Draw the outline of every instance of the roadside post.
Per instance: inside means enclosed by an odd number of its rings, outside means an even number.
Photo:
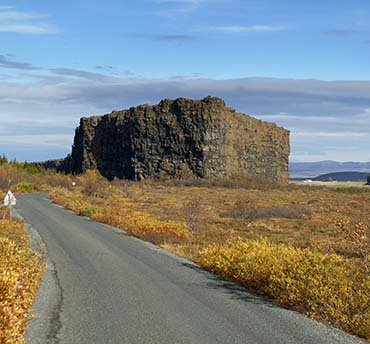
[[[9,217],[11,221],[12,216],[11,214],[12,206],[16,205],[16,198],[13,193],[9,190],[3,201],[5,206],[9,208]]]

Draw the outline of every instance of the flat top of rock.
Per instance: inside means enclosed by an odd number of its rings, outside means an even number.
[[[246,114],[237,112],[234,108],[227,107],[225,103],[221,98],[213,96],[208,96],[204,98],[197,100],[182,97],[175,99],[164,99],[155,105],[145,104],[134,106],[124,110],[115,110],[108,114],[80,118],[82,122],[87,120],[99,122],[102,118],[107,117],[109,118],[114,117],[114,118],[119,117],[124,118],[129,113],[136,111],[151,109],[155,112],[160,113],[167,109],[177,106],[181,109],[189,109],[193,108],[194,110],[199,109],[215,109],[230,113],[234,118],[238,118],[242,121],[251,120],[258,122],[262,125],[266,125],[271,127],[275,127],[286,130],[286,129],[278,126],[274,123],[263,121]]]

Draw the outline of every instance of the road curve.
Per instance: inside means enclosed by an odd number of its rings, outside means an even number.
[[[283,309],[249,293],[242,288],[203,271],[193,264],[102,224],[75,215],[51,203],[43,193],[19,196],[17,209],[27,223],[37,229],[47,246],[49,258],[53,264],[60,297],[55,298],[56,305],[48,316],[47,340],[35,335],[28,343],[104,344],[111,343],[144,344],[148,343],[173,344],[188,343],[211,344],[246,343],[250,344],[329,343],[363,343],[359,339],[309,319],[299,314]],[[54,294],[43,291],[39,298],[47,298]]]

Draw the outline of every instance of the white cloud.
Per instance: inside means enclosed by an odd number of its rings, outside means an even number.
[[[360,132],[352,132],[346,131],[340,132],[320,131],[307,131],[301,132],[298,131],[291,134],[298,137],[310,137],[315,138],[319,137],[328,138],[353,138],[368,137],[369,135],[368,133]]]
[[[287,29],[287,26],[277,25],[252,25],[248,26],[234,25],[230,25],[228,26],[207,26],[201,27],[200,26],[199,31],[211,32],[232,33],[248,33],[263,32],[267,32],[282,31]]]
[[[33,34],[45,34],[56,33],[59,31],[55,29],[54,29],[49,26],[47,26],[39,24],[1,24],[0,22],[0,32],[16,33]]]
[[[218,96],[225,99],[226,103],[241,112],[250,114],[258,118],[275,122],[291,130],[292,134],[292,155],[297,161],[317,157],[316,160],[329,159],[344,160],[351,156],[359,160],[370,160],[369,145],[370,147],[370,81],[331,81],[282,79],[266,78],[251,78],[224,80],[218,80],[202,78],[179,78],[157,79],[112,76],[64,68],[58,68],[51,70],[37,70],[38,78],[25,83],[16,80],[0,81],[0,120],[5,130],[0,130],[0,136],[7,135],[0,143],[10,155],[23,156],[28,160],[46,158],[48,153],[50,157],[63,156],[69,152],[75,127],[82,116],[106,113],[144,103],[156,103],[165,98],[185,97],[198,99],[210,95]],[[47,143],[35,135],[43,136],[44,134],[57,137],[46,151]],[[24,141],[24,149],[15,152],[12,147],[12,139],[19,148]],[[38,149],[40,155],[31,156]],[[30,135],[36,139],[31,140]]]
[[[154,2],[158,4],[161,8],[153,14],[161,16],[169,17],[170,18],[188,14],[200,8],[204,4],[212,0],[154,0]]]
[[[42,19],[47,17],[47,16],[35,13],[29,12],[25,12],[13,10],[5,10],[1,8],[0,9],[0,21],[12,20],[13,21],[27,20]]]
[[[302,121],[302,120],[306,121],[323,122],[335,122],[339,119],[334,116],[308,116],[290,115],[285,113],[281,113],[279,114],[263,115],[259,116],[260,119],[276,121],[283,120],[291,121],[298,120]]]
[[[58,29],[45,22],[49,16],[42,14],[17,10],[10,6],[0,6],[0,32],[16,33],[29,34],[47,34],[54,33],[58,32]]]
[[[30,147],[30,148],[34,146],[47,148],[51,148],[55,147],[69,149],[71,145],[71,141],[73,137],[72,133],[71,135],[56,134],[44,134],[42,135],[36,134],[34,135],[2,135],[0,138],[0,145],[10,145],[18,147]]]

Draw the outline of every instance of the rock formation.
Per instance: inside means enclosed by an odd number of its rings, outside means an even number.
[[[101,116],[82,118],[79,126],[76,130],[72,154],[54,166],[59,170],[78,174],[90,169],[98,169],[102,175],[111,180],[115,177],[139,180],[146,178],[207,178],[227,176],[233,174],[242,174],[262,176],[273,180],[284,181],[288,180],[288,167],[290,150],[289,141],[289,131],[274,124],[261,121],[227,107],[220,98],[208,97],[197,101],[181,98],[174,100],[163,100],[156,106],[143,105]],[[54,164],[49,161],[49,168]]]

